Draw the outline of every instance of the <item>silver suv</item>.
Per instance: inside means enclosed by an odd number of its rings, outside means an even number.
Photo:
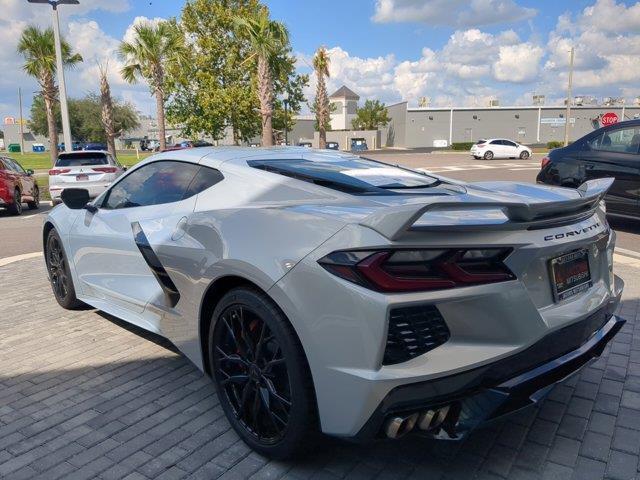
[[[95,198],[100,194],[126,170],[112,155],[105,151],[74,151],[76,152],[63,153],[59,155],[54,167],[49,172],[49,191],[54,205],[61,202],[60,196],[63,190],[70,187],[87,189],[91,198]]]

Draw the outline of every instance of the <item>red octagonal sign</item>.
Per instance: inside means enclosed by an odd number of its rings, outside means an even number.
[[[601,122],[603,126],[612,125],[618,122],[618,115],[613,112],[609,112],[604,114],[601,118]]]

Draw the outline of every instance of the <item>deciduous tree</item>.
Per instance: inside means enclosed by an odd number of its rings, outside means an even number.
[[[390,120],[386,106],[378,100],[366,100],[366,101],[363,107],[356,110],[356,118],[353,119],[352,124],[353,128],[357,130],[375,130],[388,124]]]

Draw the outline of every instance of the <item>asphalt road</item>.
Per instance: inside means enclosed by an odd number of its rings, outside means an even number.
[[[413,168],[425,169],[444,176],[466,181],[505,180],[527,182],[534,182],[543,155],[537,153],[529,160],[475,160],[466,154],[448,153],[420,153],[371,153],[366,156],[390,163],[396,163]],[[0,209],[0,258],[42,251],[41,229],[47,212],[51,207],[43,203],[37,211],[26,210],[21,217],[13,217]],[[610,220],[611,225],[618,233],[617,246],[640,253],[640,221],[626,221]]]

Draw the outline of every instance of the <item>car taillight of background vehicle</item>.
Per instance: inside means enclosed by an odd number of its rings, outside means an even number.
[[[543,157],[541,161],[541,169],[543,169],[550,163],[550,159],[547,157]]]
[[[66,168],[67,169],[62,168],[64,169],[50,169],[48,173],[53,176],[70,172],[70,169]]]
[[[503,262],[512,250],[511,248],[493,248],[491,249],[440,249],[361,251],[339,251],[331,253],[319,260],[319,264],[336,276],[370,289],[383,292],[403,292],[445,289],[464,286],[500,282],[515,279],[514,275]]]
[[[109,173],[115,173],[117,172],[117,168],[115,167],[92,167],[92,170],[96,172]]]

